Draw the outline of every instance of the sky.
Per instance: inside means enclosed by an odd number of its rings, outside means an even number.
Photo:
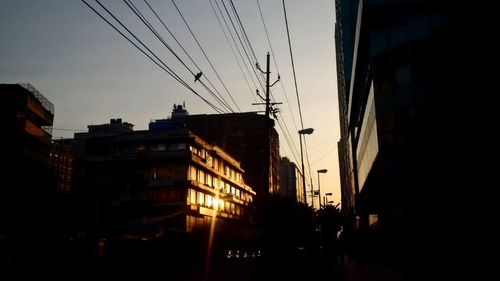
[[[0,12],[0,83],[30,83],[55,105],[54,138],[71,137],[75,131],[87,129],[87,125],[108,123],[110,118],[120,118],[135,125],[134,130],[146,129],[150,120],[166,118],[170,115],[174,104],[185,103],[189,114],[216,114],[215,110],[157,66],[100,18],[81,1],[51,0],[2,0]],[[328,169],[327,174],[320,174],[321,194],[333,193],[329,200],[340,203],[340,190],[337,143],[340,137],[339,131],[334,36],[335,13],[333,0],[285,0],[304,128],[315,128],[314,133],[306,136],[306,148],[311,174],[307,174],[308,190],[312,179],[314,190],[318,187],[318,169]],[[231,96],[242,112],[263,110],[251,103],[260,102],[255,93],[255,87],[246,68],[253,74],[252,65],[242,60],[219,13],[220,20],[229,40],[225,36],[212,9],[211,2],[218,14],[216,0],[179,0],[175,2],[217,73],[214,72],[170,0],[147,0],[203,73],[202,82],[207,77],[236,112]],[[284,103],[278,106],[280,112],[276,129],[280,136],[280,154],[287,157],[300,167],[300,151],[298,130],[302,128],[300,120],[282,4],[282,0],[232,0],[260,65],[265,70],[267,52],[275,53],[271,59],[271,83],[276,80],[279,73],[281,79],[272,89],[274,101]],[[191,87],[205,99],[216,105],[215,101],[199,82],[195,84],[193,76],[133,13],[122,0],[100,0],[104,5]],[[197,69],[142,0],[132,0],[135,4],[187,66],[197,73]],[[111,20],[111,18],[94,0],[86,1]],[[271,51],[259,11],[259,2],[272,47]],[[217,0],[228,24],[232,28],[221,0]],[[287,144],[285,135],[289,135],[293,144]],[[225,0],[226,7],[230,10],[230,0]],[[234,31],[235,43],[240,44]],[[245,52],[239,47],[245,61]],[[306,171],[309,165],[305,157]],[[227,95],[224,85],[232,96]]]

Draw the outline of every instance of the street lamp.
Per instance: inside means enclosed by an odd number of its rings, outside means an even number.
[[[330,193],[325,193],[325,198],[324,196],[325,201],[325,203],[324,201],[325,206],[329,203],[328,198],[328,196],[332,196],[334,194]]]
[[[321,209],[321,199],[320,182],[320,173],[327,173],[327,169],[319,169],[321,170],[317,170],[318,176],[318,185],[319,205],[319,209]]]
[[[308,135],[312,134],[314,130],[313,128],[305,128],[307,129],[302,129],[298,131],[299,135],[300,144],[301,156],[302,176],[303,194],[304,198],[304,202],[307,206],[306,186],[305,181],[305,174],[304,163],[303,154],[302,135],[308,134],[306,135]]]

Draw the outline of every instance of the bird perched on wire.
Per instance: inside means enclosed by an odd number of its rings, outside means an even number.
[[[200,72],[196,74],[195,77],[195,78],[194,82],[198,81],[201,77],[202,76],[202,72]]]

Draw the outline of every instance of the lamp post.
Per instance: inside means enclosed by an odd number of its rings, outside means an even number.
[[[327,173],[327,169],[319,169],[321,170],[317,170],[318,176],[318,191],[319,195],[318,193],[319,201],[318,199],[319,203],[319,209],[321,209],[321,199],[320,182],[320,173]]]
[[[328,196],[332,196],[334,194],[330,193],[325,193],[325,198],[324,196],[325,203],[324,201],[325,206],[329,203],[328,198]]]
[[[304,163],[303,154],[302,135],[306,135],[305,134],[309,135],[313,133],[314,129],[312,128],[305,128],[307,129],[302,129],[298,131],[299,135],[300,142],[301,158],[302,176],[303,194],[304,198],[304,202],[307,206],[307,196],[306,192],[305,175]],[[313,200],[314,202],[314,197]]]

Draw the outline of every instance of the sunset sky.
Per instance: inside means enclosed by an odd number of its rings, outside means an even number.
[[[42,1],[2,0],[0,12],[0,83],[29,82],[55,105],[54,138],[71,137],[76,130],[87,130],[87,125],[107,123],[110,118],[120,118],[135,125],[136,130],[146,129],[150,120],[169,117],[173,104],[184,103],[190,114],[213,114],[217,112],[158,67],[100,18],[81,1],[46,0]],[[337,148],[339,132],[334,38],[335,13],[333,0],[319,0],[313,1],[287,0],[286,5],[304,125],[315,129],[314,133],[306,137],[312,181],[317,190],[317,169],[328,169],[328,173],[321,175],[321,194],[332,192],[335,203],[340,202],[340,193]],[[277,79],[276,59],[282,84],[278,82],[273,88],[274,101],[281,102],[279,119],[282,126],[275,125],[280,137],[280,153],[300,166],[300,152],[298,132],[301,127],[287,38],[282,0],[233,0],[261,68],[265,70],[266,54],[270,49],[257,4],[260,4],[275,56],[271,61],[271,83]],[[177,5],[241,111],[259,111],[263,107],[254,106],[255,88],[251,80],[247,84],[214,13],[211,3],[215,5],[215,0],[176,0]],[[204,98],[215,104],[215,100],[209,94],[168,50],[135,15],[122,0],[101,0],[103,4],[140,38],[176,73]],[[147,0],[197,64],[233,108],[237,110],[170,0]],[[142,0],[133,0],[134,4],[152,23],[165,40],[191,69],[197,69]],[[295,155],[285,140],[283,133],[287,127],[296,149]],[[247,79],[249,75],[230,37],[228,37]],[[86,0],[91,5],[110,18],[94,0]],[[224,12],[221,1],[216,1]],[[230,1],[224,2],[230,10]],[[246,61],[247,68],[253,67]]]

